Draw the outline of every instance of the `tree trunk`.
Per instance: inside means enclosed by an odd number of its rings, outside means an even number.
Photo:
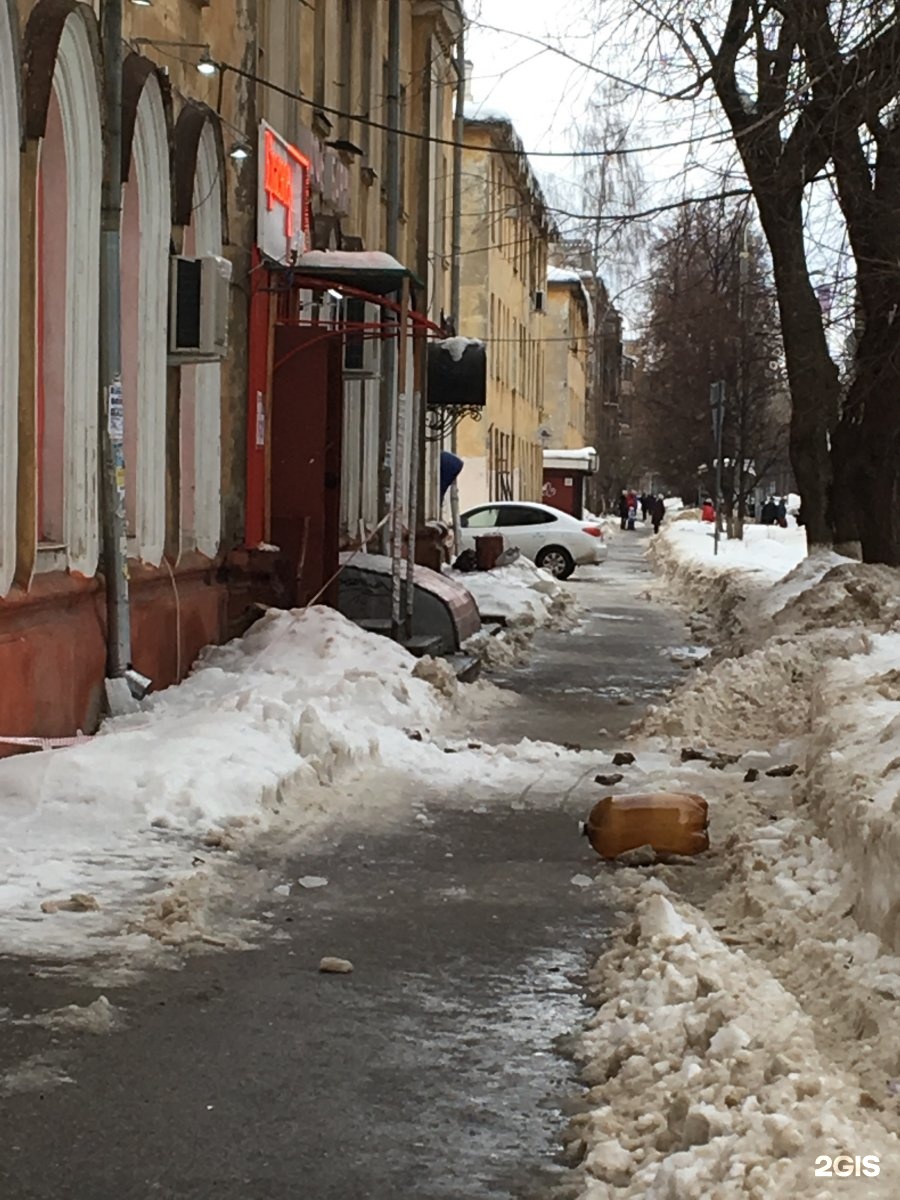
[[[882,314],[870,321],[859,345],[855,378],[847,399],[846,411],[841,423],[841,442],[844,474],[848,484],[846,500],[856,513],[864,562],[900,566],[900,394],[900,372],[892,317]]]
[[[832,473],[828,442],[838,418],[840,386],[837,369],[830,356],[824,330],[820,306],[809,279],[803,236],[801,192],[798,188],[792,196],[767,195],[757,184],[755,190],[761,219],[772,255],[786,364],[792,401],[790,432],[790,459],[802,500],[802,515],[810,546],[832,546],[833,532],[829,516]]]

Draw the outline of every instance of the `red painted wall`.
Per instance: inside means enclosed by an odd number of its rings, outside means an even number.
[[[94,731],[101,712],[105,666],[105,599],[102,580],[78,578],[58,572],[35,577],[30,592],[14,589],[0,604],[0,736],[70,736],[78,730]],[[177,621],[175,593],[167,570],[134,565],[131,583],[132,640],[134,665],[153,680],[155,692],[177,680],[180,626],[180,677],[186,675],[203,646],[227,636],[227,597],[225,585],[216,579],[216,569],[198,555],[180,565],[175,573],[181,622]],[[12,751],[0,744],[0,757]]]

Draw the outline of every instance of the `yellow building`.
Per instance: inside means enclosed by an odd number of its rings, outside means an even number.
[[[542,420],[545,374],[544,315],[548,249],[553,230],[542,193],[510,120],[492,115],[466,119],[463,157],[460,332],[487,344],[487,401],[481,422],[466,417],[457,430],[457,452],[465,464],[458,481],[461,507],[494,499],[540,500],[542,487],[542,448],[539,433]]]
[[[545,328],[545,357],[543,439],[547,449],[581,449],[587,445],[587,364],[592,318],[588,296],[579,273],[573,269],[551,266],[548,271]]]

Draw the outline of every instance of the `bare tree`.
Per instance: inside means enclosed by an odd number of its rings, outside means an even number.
[[[740,535],[745,499],[783,457],[787,431],[783,405],[782,357],[774,292],[760,235],[749,232],[745,210],[699,205],[683,209],[652,248],[648,292],[649,309],[643,339],[643,367],[637,400],[639,441],[645,466],[688,497],[700,486],[710,491],[715,452],[709,403],[710,383],[722,379],[727,392],[722,454],[726,463],[725,488],[729,511],[736,510]]]

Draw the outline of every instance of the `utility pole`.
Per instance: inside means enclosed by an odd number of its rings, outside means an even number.
[[[747,374],[747,326],[748,308],[746,295],[749,272],[749,222],[746,217],[742,224],[739,257],[738,304],[739,338],[738,342],[739,358],[737,374],[738,392],[736,444],[737,480],[737,537],[742,540],[746,508],[744,457],[745,433],[749,400]],[[731,474],[734,479],[734,467]]]
[[[711,386],[710,393],[716,458],[715,463],[715,512],[714,535],[714,555],[718,555],[721,528],[723,495],[722,494],[722,472],[723,434],[725,399],[725,386],[723,381],[716,381]]]
[[[102,0],[101,21],[105,87],[105,143],[100,246],[100,336],[99,357],[100,379],[100,502],[102,518],[103,567],[106,587],[107,635],[106,694],[111,713],[134,707],[129,677],[131,662],[131,640],[125,509],[124,425],[121,370],[121,311],[120,240],[122,197],[122,0]]]

